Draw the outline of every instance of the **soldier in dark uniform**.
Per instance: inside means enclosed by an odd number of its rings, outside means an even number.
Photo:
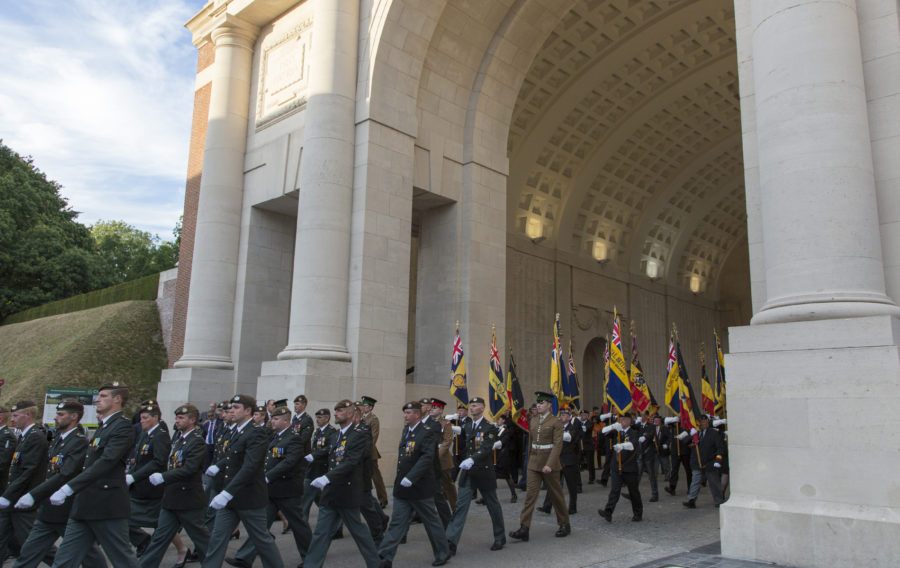
[[[372,432],[367,423],[362,420],[362,402],[356,402],[353,420],[356,430],[366,437],[366,447],[363,478],[363,498],[360,510],[363,517],[370,530],[374,542],[379,542],[382,538],[387,527],[388,517],[383,513],[381,505],[372,493],[374,486],[374,471],[378,464],[371,457],[374,450],[374,440]]]
[[[331,416],[330,410],[323,408],[316,411],[316,420],[317,426],[313,434],[311,451],[306,455],[304,460],[307,464],[303,482],[303,493],[300,506],[302,515],[305,521],[308,521],[311,506],[314,501],[318,503],[321,490],[310,485],[313,480],[327,473],[329,456],[339,431],[329,424]]]
[[[377,463],[381,456],[377,448],[378,441],[380,433],[380,422],[377,416],[372,412],[377,400],[368,396],[362,396],[361,401],[362,419],[370,429],[372,433],[373,445],[372,457],[373,463],[373,472],[372,479],[377,498],[379,503],[382,508],[386,507],[387,503],[387,494],[383,479]]]
[[[481,492],[492,521],[494,541],[490,550],[501,550],[506,543],[505,529],[501,506],[496,494],[496,478],[493,461],[493,449],[500,449],[500,443],[497,437],[497,428],[483,417],[485,402],[483,398],[475,397],[470,399],[469,410],[472,422],[465,422],[463,428],[466,441],[466,458],[459,464],[460,472],[458,477],[459,493],[456,509],[446,532],[451,554],[455,554],[465,523],[469,507],[476,489]]]
[[[650,478],[651,494],[650,502],[657,502],[659,498],[657,477],[658,477],[660,463],[667,463],[669,442],[667,429],[662,424],[662,418],[656,413],[644,427],[642,443],[644,447],[643,462],[643,469],[647,471]],[[663,465],[664,472],[668,472],[668,465]]]
[[[685,473],[686,486],[689,493],[692,481],[691,458],[691,451],[690,447],[691,439],[691,435],[686,429],[682,428],[678,417],[667,417],[664,422],[670,427],[671,448],[671,468],[669,478],[669,484],[665,489],[667,493],[674,496],[676,492],[679,475],[679,469],[683,468]]]
[[[283,513],[293,534],[295,544],[301,557],[306,556],[311,540],[311,530],[307,522],[301,515],[300,499],[303,491],[303,481],[300,463],[303,459],[300,438],[291,427],[291,412],[287,406],[287,400],[275,401],[269,422],[273,432],[266,454],[265,463],[265,477],[267,485],[269,502],[266,508],[266,519],[267,527],[271,527],[275,520],[277,511]],[[226,558],[226,562],[233,566],[250,568],[255,560],[257,553],[252,541],[248,540],[242,545],[233,558]]]
[[[714,428],[710,428],[710,420],[709,415],[700,415],[698,436],[697,441],[691,444],[691,457],[692,479],[687,501],[682,504],[689,508],[696,508],[695,503],[700,491],[702,481],[706,481],[708,485],[717,509],[724,500],[724,494],[721,481],[721,476],[726,450],[725,444],[720,432]]]
[[[216,441],[222,432],[226,427],[224,416],[224,402],[215,403],[215,418],[208,421],[204,424],[204,437],[207,448],[207,460],[204,465],[204,469],[213,463],[215,459]]]
[[[449,421],[452,425],[452,429],[455,435],[454,442],[454,456],[456,467],[453,473],[453,478],[455,482],[459,472],[458,465],[465,459],[466,449],[466,443],[462,427],[467,422],[471,420],[467,415],[468,409],[466,405],[458,404],[457,410],[456,414],[445,415],[445,419]]]
[[[559,418],[563,425],[563,445],[560,454],[560,460],[562,467],[560,478],[564,481],[569,493],[568,514],[577,514],[577,489],[580,476],[580,455],[578,450],[583,434],[582,428],[577,418],[572,420],[570,409],[564,408],[559,411]],[[551,513],[551,495],[549,490],[546,494],[544,503],[540,510],[545,513]]]
[[[438,449],[441,439],[443,429],[443,425],[437,417],[431,418],[431,411],[433,407],[432,398],[425,398],[420,401],[422,412],[422,416],[421,425],[432,432],[435,435],[430,440],[435,446],[432,456],[433,464],[433,474],[436,479],[440,479],[442,469]],[[435,484],[434,495],[434,500],[436,508],[445,529],[449,523],[452,513],[441,483]]]
[[[234,432],[234,422],[230,401],[223,401],[223,426],[216,435],[215,448],[212,463],[204,470],[204,474],[207,478],[205,489],[207,504],[224,488],[224,472],[217,467],[212,470],[211,466],[224,459],[229,442]],[[210,535],[213,529],[217,510],[207,507],[205,515],[205,523]]]
[[[22,546],[14,568],[36,568],[42,560],[48,564],[52,564],[54,555],[51,551],[55,541],[64,535],[71,505],[71,500],[60,506],[54,506],[46,499],[64,484],[82,470],[87,446],[87,440],[79,424],[83,411],[83,405],[73,399],[57,403],[55,420],[56,428],[53,443],[49,446],[45,481],[21,497],[15,504],[16,509],[29,510],[38,506],[34,524]],[[82,564],[87,568],[106,568],[107,563],[94,544],[92,545]]]
[[[294,414],[291,419],[291,427],[299,437],[305,451],[309,450],[312,433],[314,426],[313,420],[306,411],[308,400],[306,396],[301,394],[296,397],[293,402],[294,410]]]
[[[593,424],[590,413],[585,409],[580,412],[579,419],[583,435],[581,440],[582,462],[585,466],[588,472],[588,484],[594,484],[596,479],[595,450],[593,435]]]
[[[633,513],[632,521],[637,522],[642,520],[643,505],[639,489],[639,485],[641,466],[641,433],[638,428],[631,428],[631,414],[623,413],[619,418],[618,422],[604,428],[603,433],[611,441],[614,454],[609,457],[611,484],[606,507],[597,511],[607,522],[611,522],[613,512],[621,494],[622,484],[628,487]]]
[[[185,404],[175,409],[175,426],[178,433],[173,442],[167,460],[167,468],[162,472],[153,472],[148,479],[149,483],[163,490],[158,526],[140,561],[141,568],[154,568],[158,567],[172,539],[183,527],[193,542],[195,552],[201,560],[206,554],[210,534],[204,523],[204,513],[207,503],[202,484],[202,472],[206,457],[206,446],[202,431],[197,425],[199,410],[191,404]]]
[[[13,425],[21,431],[15,453],[13,454],[9,470],[9,482],[0,499],[0,565],[8,555],[8,547],[10,536],[14,538],[19,548],[26,541],[35,519],[35,506],[15,509],[12,505],[16,504],[20,498],[43,482],[46,474],[48,445],[46,434],[41,426],[35,423],[38,414],[36,404],[29,400],[19,402],[11,408]]]
[[[610,468],[611,460],[615,458],[615,453],[612,448],[612,441],[608,436],[600,435],[597,442],[598,452],[598,464],[600,458],[604,459],[601,474],[600,483],[603,487],[607,487],[610,475]],[[602,429],[617,422],[618,417],[610,413],[602,413],[597,418]]]
[[[515,438],[516,432],[509,414],[503,414],[497,418],[498,435],[498,439],[501,443],[501,449],[495,451],[496,459],[495,470],[497,478],[505,480],[511,493],[510,503],[517,503],[516,484],[516,478],[515,455],[516,446]]]
[[[407,403],[404,407],[405,426],[401,438],[398,450],[398,462],[393,491],[394,500],[392,521],[378,551],[382,567],[390,567],[401,539],[406,534],[414,511],[422,521],[432,545],[434,556],[433,566],[445,565],[450,555],[447,538],[435,507],[433,498],[438,481],[433,474],[434,453],[437,448],[432,438],[437,435],[435,431],[424,428],[421,424],[421,404],[414,401]]]
[[[140,414],[141,434],[136,445],[126,476],[131,498],[131,515],[129,523],[129,539],[135,547],[137,556],[141,556],[150,542],[151,536],[144,532],[141,527],[157,527],[164,488],[152,485],[148,479],[151,474],[166,471],[166,463],[171,447],[171,439],[169,433],[160,427],[160,411],[158,406],[152,404],[142,408]]]
[[[368,568],[375,568],[379,563],[376,549],[370,533],[359,518],[363,495],[363,473],[366,439],[353,425],[354,404],[346,399],[338,402],[334,408],[335,420],[340,430],[329,455],[328,473],[312,480],[311,486],[322,490],[318,520],[313,534],[312,543],[304,563],[304,568],[321,568],[333,537],[340,523],[344,524],[353,537]]]
[[[134,445],[134,433],[129,419],[122,414],[122,409],[128,398],[128,390],[122,382],[114,381],[101,386],[97,395],[96,410],[100,423],[91,440],[82,472],[63,485],[50,498],[51,504],[59,506],[74,495],[74,499],[64,538],[58,550],[53,564],[53,568],[69,568],[80,564],[95,541],[99,542],[107,557],[115,567],[137,568],[139,565],[128,540],[128,519],[130,515],[130,500],[125,479],[125,468],[128,456]]]
[[[10,415],[8,409],[4,406],[0,406],[0,492],[5,491],[8,484],[9,471],[9,467],[18,442],[17,435],[8,425]]]
[[[215,522],[206,556],[201,564],[203,568],[219,568],[223,563],[230,538],[238,523],[242,522],[260,557],[264,567],[283,568],[283,562],[273,537],[266,528],[266,508],[268,504],[264,467],[265,456],[271,432],[266,428],[253,423],[252,416],[256,401],[249,395],[237,394],[231,400],[235,427],[222,459],[207,469],[207,475],[223,472],[224,488],[210,501],[210,507],[217,510]]]
[[[252,417],[253,421],[259,426],[268,426],[269,415],[267,409],[266,405],[256,405],[253,412]]]

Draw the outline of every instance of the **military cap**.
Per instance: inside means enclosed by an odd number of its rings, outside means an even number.
[[[702,414],[699,416],[699,420],[704,420],[709,421],[711,420],[708,414]]]
[[[225,402],[220,402],[216,404],[216,408],[219,409],[224,409],[226,404]]]
[[[147,413],[153,416],[160,416],[160,410],[159,406],[155,405],[147,405],[140,408],[140,413]]]
[[[568,408],[562,408],[559,410],[559,414],[566,414],[571,415],[571,410]]]
[[[628,411],[621,413],[619,416],[619,418],[627,418],[632,419],[633,417],[632,413],[629,411]]]
[[[407,410],[408,409],[420,411],[422,407],[421,402],[417,401],[410,401],[404,405],[403,410]]]
[[[195,419],[199,420],[199,411],[194,405],[190,404],[185,404],[178,407],[174,412],[175,416],[182,415],[189,415],[194,417]]]
[[[115,389],[128,389],[124,382],[118,381],[112,381],[104,384],[97,390],[99,391]]]
[[[230,400],[228,401],[224,401],[222,404],[223,411],[224,410],[229,410],[232,408],[232,404]]]
[[[371,397],[367,396],[361,396],[361,401],[363,405],[374,406],[377,402],[377,400]]]
[[[281,399],[277,400],[274,400],[272,404],[274,408],[286,408],[288,407],[288,403],[287,399]]]
[[[59,402],[56,406],[56,410],[60,410],[70,412],[74,412],[83,413],[84,408],[82,403],[81,403],[76,400],[69,399]]]
[[[458,409],[467,409],[467,405],[461,404],[463,403],[458,403],[457,408]]]
[[[315,413],[316,416],[330,416],[331,414],[330,410],[326,408],[318,409]]]
[[[140,405],[141,407],[150,406],[159,406],[159,402],[153,399],[149,399],[141,402]]]
[[[256,407],[256,399],[251,396],[243,394],[236,394],[229,400],[233,404],[241,404],[244,408],[251,407]]]
[[[11,409],[13,412],[24,409],[34,407],[37,405],[33,401],[25,399],[27,400],[21,400],[14,404]]]
[[[334,407],[334,410],[338,410],[346,408],[349,408],[353,406],[353,402],[349,401],[351,400],[344,399],[336,403]]]
[[[283,415],[292,414],[291,410],[288,409],[288,404],[287,399],[279,399],[281,400],[274,401],[273,404],[272,416],[278,416]]]
[[[264,405],[255,405],[254,408],[254,413],[267,413],[267,407]]]
[[[552,402],[553,398],[554,398],[552,394],[546,392],[540,391],[535,392],[537,402]]]
[[[421,405],[431,405],[432,403],[431,401],[432,399],[428,397],[424,397],[418,401]]]
[[[468,400],[470,404],[475,403],[479,403],[483,405],[485,404],[485,400],[483,398],[479,397],[474,397]]]
[[[436,398],[432,398],[431,401],[432,405],[437,407],[444,408],[446,407],[446,402],[442,400]]]
[[[361,407],[364,404],[360,401],[354,401],[353,404],[357,409]]]
[[[293,401],[294,403],[299,402],[308,403],[308,399],[307,398],[304,394],[299,394]]]

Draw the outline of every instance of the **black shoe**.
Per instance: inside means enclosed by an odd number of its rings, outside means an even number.
[[[566,524],[568,525],[561,525],[555,534],[556,537],[565,537],[571,534],[571,529],[570,525]]]
[[[507,539],[503,538],[499,540],[495,540],[494,542],[490,548],[491,551],[501,550],[504,546],[506,544],[506,540]]]
[[[602,480],[599,482],[603,487],[607,487],[608,483],[608,481],[606,480]]]
[[[383,501],[379,503],[381,508],[384,509],[385,509],[388,503],[387,501]]]
[[[696,509],[696,507],[695,500],[692,499],[682,503],[684,507],[691,509]]]
[[[135,553],[137,557],[141,557],[149,545],[151,540],[150,536],[146,537],[141,543],[137,545]]]
[[[386,559],[382,559],[379,565],[379,568],[392,568],[392,563]]]
[[[577,489],[577,493],[579,494],[583,493],[583,489],[580,485]]]
[[[611,512],[604,509],[598,509],[598,514],[608,522],[611,523],[612,518],[612,514]]]
[[[484,505],[485,503],[483,498],[480,498],[476,500],[475,503],[479,505]]]
[[[517,496],[514,492],[511,496],[510,503],[517,503]]]
[[[509,533],[509,537],[527,542],[529,539],[529,527],[523,525],[518,529]]]
[[[199,554],[195,551],[197,550],[189,550],[187,555],[185,559],[186,563],[195,563],[200,561],[200,559]]]
[[[232,534],[230,538],[232,540],[238,540],[241,538],[241,534],[239,528],[232,533]]]
[[[546,514],[550,514],[552,510],[551,506],[542,506],[537,508],[537,510],[541,512]]]
[[[577,510],[576,507],[572,506],[570,506],[568,510],[568,512],[570,515],[577,514]]]
[[[284,527],[281,533],[283,535],[287,534],[291,532],[291,530],[290,526],[285,526],[287,527]]]
[[[336,532],[333,536],[332,539],[334,540],[338,539],[342,539],[344,538],[343,529],[341,526]]]
[[[659,497],[658,496],[654,496],[649,499],[649,502],[657,502],[659,501]]]
[[[185,557],[185,559],[180,562],[176,562],[173,566],[173,568],[185,568],[186,563],[187,561],[187,557]]]
[[[666,486],[664,489],[666,492],[673,496],[675,495],[675,490],[674,488],[670,486]]]
[[[634,515],[631,520],[633,521],[631,522],[641,522],[642,520],[642,516],[636,515]]]
[[[448,541],[448,548],[451,556],[455,556],[457,551],[457,545],[450,541]]]
[[[251,564],[248,563],[243,560],[233,557],[225,557],[225,561],[228,565],[233,566],[239,568],[251,568]]]
[[[401,538],[400,543],[401,544],[406,544],[407,542],[407,535],[405,535]]]
[[[448,560],[448,558],[444,558],[442,559],[438,559],[432,562],[432,566],[442,566],[446,564]]]

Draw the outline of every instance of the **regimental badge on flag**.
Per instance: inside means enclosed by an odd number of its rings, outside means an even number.
[[[509,409],[509,397],[503,380],[503,376],[499,354],[496,347],[495,329],[492,326],[492,340],[490,348],[490,363],[488,393],[490,412],[493,421],[496,421],[497,417],[505,412]]]
[[[721,416],[725,416],[726,404],[726,399],[724,357],[720,340],[717,331],[714,330],[716,345],[716,359],[714,392],[716,401],[715,406],[716,412]]]
[[[641,414],[651,406],[651,396],[645,380],[642,368],[639,360],[634,322],[632,321],[631,327],[632,331],[632,356],[630,374],[631,372],[631,392],[634,409]]]
[[[468,405],[468,398],[466,368],[461,338],[459,330],[459,322],[457,322],[455,338],[452,349],[450,375],[451,380],[450,389],[450,395],[463,405]]]
[[[628,411],[632,405],[632,397],[630,380],[621,346],[620,331],[620,321],[616,310],[614,308],[614,320],[609,360],[608,391],[608,398],[619,414]]]
[[[506,388],[509,398],[509,406],[513,420],[518,426],[527,432],[529,429],[529,425],[525,411],[525,405],[524,396],[517,376],[516,365],[512,353],[510,353]]]
[[[572,343],[570,340],[569,344],[567,374],[567,382],[564,389],[564,394],[568,401],[569,407],[578,410],[581,408],[580,393],[580,388],[578,382],[572,349]]]
[[[681,411],[680,394],[680,378],[676,353],[674,331],[670,336],[669,349],[667,367],[667,376],[665,398],[665,404],[675,415],[680,416]]]

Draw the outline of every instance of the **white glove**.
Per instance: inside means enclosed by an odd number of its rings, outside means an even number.
[[[210,477],[215,477],[219,472],[219,467],[215,465],[211,465],[206,469],[205,474]]]
[[[73,495],[73,490],[66,484],[58,490],[50,497],[50,501],[52,505],[58,506],[63,504],[67,498]]]
[[[689,436],[688,432],[684,431],[679,434],[678,434],[677,438],[680,440],[684,440],[685,439]]]
[[[717,462],[716,461],[713,465],[714,468],[721,468],[721,463]]]
[[[610,419],[612,415],[610,414],[612,413],[604,413],[606,414],[601,414],[599,417],[600,420],[603,421]]]
[[[400,481],[401,486],[407,488],[412,486],[413,484],[411,480],[410,480],[406,477],[405,477]]]
[[[606,426],[601,430],[602,434],[606,434],[614,430],[614,425],[609,425],[607,426]]]
[[[268,484],[269,484],[269,479],[266,475],[264,478],[265,479],[265,483]]]
[[[713,426],[716,427],[727,424],[727,420],[725,419],[717,419],[713,421]]]
[[[453,425],[451,428],[454,433],[454,435],[460,435],[462,431],[461,428],[461,427]]]
[[[613,429],[619,432],[621,432],[623,429],[621,423],[617,422],[612,425]]]
[[[216,510],[219,510],[223,508],[232,500],[233,496],[228,492],[223,490],[213,498],[210,504],[210,507]]]
[[[563,441],[566,442],[571,442],[572,438],[570,433],[568,432],[564,432],[563,435]]]
[[[498,441],[495,442],[492,447],[493,450],[500,450],[502,447],[502,442],[498,440]]]
[[[20,509],[27,509],[33,507],[35,501],[30,493],[27,493],[21,497],[15,505],[15,508]]]
[[[639,440],[640,443],[644,443],[646,440],[645,436],[641,436],[640,435]]]
[[[3,497],[0,497],[0,509],[4,509],[8,508],[11,504],[11,502],[7,499]]]
[[[663,420],[665,424],[674,424],[679,422],[679,418],[677,417],[667,417]]]
[[[621,443],[621,445],[623,450],[633,451],[634,449],[632,442],[628,441]]]
[[[444,416],[445,420],[451,421],[453,420],[457,420],[459,419],[459,415],[457,414],[449,414]]]
[[[637,424],[641,424],[642,422],[642,418],[643,417],[639,416],[635,419],[635,423]]]
[[[156,486],[160,485],[164,483],[164,479],[162,473],[156,472],[149,476],[149,481],[152,485]]]
[[[467,458],[460,463],[459,468],[463,470],[469,470],[474,464],[474,460],[471,458]]]
[[[665,450],[666,449],[668,449],[668,445],[666,444],[662,444],[661,448]]]
[[[622,443],[618,443],[613,445],[613,450],[617,453],[621,452],[623,448],[623,444]]]
[[[314,461],[314,457],[313,454],[307,454],[304,459],[308,462],[311,463]]]
[[[325,474],[313,480],[310,485],[318,489],[322,489],[323,488],[330,483],[329,479]]]
[[[690,435],[693,436],[697,434],[697,430],[694,428],[692,428],[690,432]]]
[[[131,486],[134,482],[135,481],[133,475],[129,474],[126,474],[125,478],[127,486]]]

